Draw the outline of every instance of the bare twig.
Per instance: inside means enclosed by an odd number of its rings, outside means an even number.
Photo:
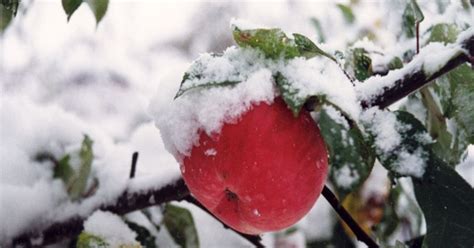
[[[325,198],[330,204],[340,217],[348,226],[356,236],[359,241],[363,242],[370,248],[375,248],[379,247],[377,243],[362,229],[352,217],[349,213],[342,205],[337,198],[330,189],[326,186],[324,186],[322,194]]]
[[[131,179],[135,177],[136,167],[137,162],[138,158],[138,152],[134,152],[132,156],[132,161],[131,166],[130,175],[129,179],[130,177]]]
[[[184,200],[193,204],[200,208],[212,216],[221,223],[223,224],[224,228],[232,230],[240,236],[247,240],[254,245],[259,248],[264,247],[264,246],[261,242],[261,237],[259,236],[246,234],[238,231],[229,226],[221,221],[205,207],[200,203],[193,197],[189,195],[190,196],[185,197]]]

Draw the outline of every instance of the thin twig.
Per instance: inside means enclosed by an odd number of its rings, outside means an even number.
[[[352,217],[349,213],[342,205],[337,198],[330,189],[326,186],[324,186],[322,194],[325,198],[330,204],[340,217],[348,226],[356,236],[359,241],[363,242],[370,248],[376,248],[380,246],[362,229]]]
[[[131,179],[135,177],[136,168],[138,157],[138,152],[134,152],[132,156],[132,161],[131,165],[130,176],[129,178]]]
[[[184,200],[193,204],[200,208],[206,212],[220,222],[224,227],[224,228],[229,229],[233,231],[243,238],[250,242],[251,243],[256,247],[261,248],[265,247],[261,242],[261,237],[256,235],[251,235],[240,232],[234,229],[226,224],[220,220],[204,206],[193,197],[190,195],[186,197],[185,196]]]

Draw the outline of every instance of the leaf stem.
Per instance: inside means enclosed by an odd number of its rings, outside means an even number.
[[[251,235],[240,232],[234,229],[221,221],[204,206],[193,197],[189,195],[182,200],[184,200],[195,205],[213,217],[221,223],[224,227],[224,228],[229,229],[233,231],[243,238],[245,239],[254,245],[258,248],[262,248],[265,247],[261,242],[261,237],[256,235]]]
[[[332,191],[326,186],[324,186],[322,194],[325,198],[330,204],[337,213],[342,220],[346,223],[351,230],[356,236],[359,241],[363,242],[370,248],[378,248],[379,246],[358,224],[352,217],[349,213],[342,205]]]

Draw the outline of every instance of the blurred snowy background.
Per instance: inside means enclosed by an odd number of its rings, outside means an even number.
[[[10,26],[0,37],[0,160],[0,240],[13,236],[35,221],[41,223],[79,211],[74,204],[57,207],[66,196],[58,183],[51,182],[51,168],[31,158],[43,149],[58,155],[78,148],[84,132],[94,139],[94,152],[98,159],[94,160],[93,171],[102,185],[96,195],[112,199],[126,184],[132,152],[137,150],[140,154],[137,177],[161,186],[179,177],[179,168],[173,157],[164,148],[159,134],[146,110],[153,96],[175,94],[185,70],[200,53],[222,51],[233,44],[229,24],[231,18],[236,17],[266,26],[279,27],[289,33],[301,33],[321,43],[322,48],[344,50],[346,45],[366,36],[384,50],[399,46],[395,37],[404,5],[398,1],[353,1],[354,22],[350,24],[335,1],[200,1],[111,0],[105,17],[97,26],[90,10],[83,4],[67,22],[60,0],[29,0],[22,2],[23,6]],[[323,240],[331,238],[336,219],[329,205],[321,197],[310,214],[297,225],[298,229],[290,235],[276,234],[263,235],[264,242],[271,247],[300,247],[308,240]],[[248,243],[194,206],[184,203],[178,203],[192,210],[202,247],[247,247]],[[421,1],[426,21],[421,26],[422,30],[442,18],[454,18],[460,3],[443,1]],[[469,156],[458,169],[471,184],[474,180],[474,150],[471,146]],[[369,191],[386,187],[386,171],[379,166],[374,171]],[[157,244],[161,247],[174,246],[167,233],[160,232]],[[392,239],[405,240],[414,236],[400,231]],[[446,12],[451,14],[441,17],[436,14],[441,5],[448,6]],[[336,1],[346,4],[350,1]]]

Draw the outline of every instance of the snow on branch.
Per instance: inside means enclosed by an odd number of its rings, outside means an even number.
[[[158,189],[144,190],[138,190],[128,189],[124,191],[116,201],[99,207],[98,209],[105,211],[109,211],[116,214],[121,215],[152,206],[175,200],[181,200],[188,196],[189,192],[183,180],[179,178],[177,181]],[[83,229],[84,220],[88,217],[74,216],[63,221],[54,223],[42,230],[32,231],[22,234],[14,238],[11,244],[5,244],[5,247],[42,247],[48,244],[52,244],[68,237],[78,236]]]
[[[474,57],[474,28],[470,28],[459,35],[456,43],[447,45],[439,43],[431,43],[422,49],[419,54],[415,56],[413,60],[402,68],[390,72],[384,76],[375,76],[356,86],[356,90],[360,101],[363,108],[369,108],[373,106],[378,106],[381,108],[385,108],[427,84],[437,78],[466,62],[473,63]]]

